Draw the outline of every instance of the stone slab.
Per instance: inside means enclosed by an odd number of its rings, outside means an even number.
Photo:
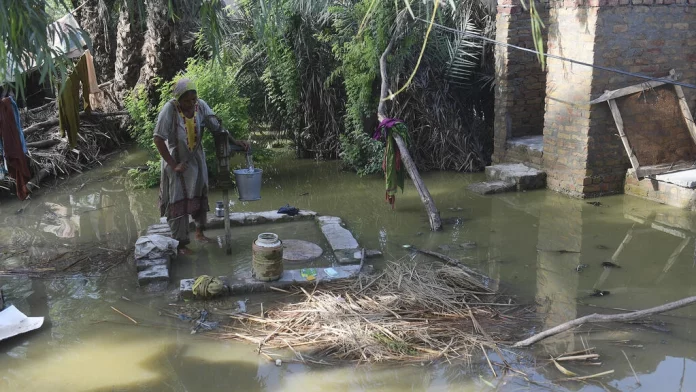
[[[542,171],[525,165],[520,163],[508,163],[489,166],[485,168],[486,177],[488,181],[501,181],[515,184],[518,191],[546,188],[546,173]]]
[[[146,270],[151,267],[156,266],[165,266],[168,270],[170,267],[170,258],[159,258],[157,259],[140,259],[136,260],[136,265],[137,271],[142,271]]]
[[[231,226],[244,226],[268,223],[276,223],[309,220],[314,219],[317,214],[316,212],[307,210],[302,210],[295,216],[291,216],[283,214],[279,214],[275,211],[253,212],[238,212],[230,213],[230,222]],[[224,219],[213,214],[208,214],[208,220],[207,227],[210,229],[217,229],[224,228]]]
[[[353,255],[355,252],[359,250],[359,244],[350,231],[343,227],[343,223],[342,218],[329,216],[316,217],[322,232],[329,243],[339,263],[344,264],[355,262]]]
[[[488,195],[516,191],[517,187],[515,183],[503,181],[489,181],[483,182],[473,183],[468,186],[468,190],[481,195]]]
[[[287,261],[294,262],[307,261],[315,259],[319,257],[324,253],[321,247],[311,242],[307,241],[292,239],[282,240],[283,246],[283,259]]]
[[[543,135],[534,135],[532,136],[527,136],[509,139],[508,138],[507,145],[510,147],[525,147],[529,149],[534,151],[543,152]]]
[[[682,171],[671,173],[663,174],[655,176],[655,179],[658,181],[664,182],[680,186],[685,188],[694,189],[696,188],[696,168],[691,170]]]
[[[138,282],[140,286],[144,286],[150,283],[155,282],[169,282],[169,270],[166,266],[160,265],[156,265],[148,268],[142,271],[138,272]]]
[[[252,278],[250,272],[248,272],[231,277],[219,277],[229,288],[228,294],[233,295],[247,294],[254,292],[261,292],[272,291],[271,287],[284,289],[294,286],[312,286],[319,282],[325,282],[353,278],[357,276],[360,272],[360,265],[351,265],[345,266],[332,267],[336,274],[332,276],[326,272],[329,268],[316,268],[317,275],[315,280],[309,281],[301,275],[301,269],[289,270],[285,270],[279,280],[274,282],[262,282]],[[193,295],[192,290],[195,279],[182,279],[180,282],[180,295],[186,299],[192,299]],[[362,272],[367,274],[372,273],[373,269],[372,265],[364,265]]]

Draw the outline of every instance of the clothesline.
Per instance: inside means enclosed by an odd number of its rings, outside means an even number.
[[[661,82],[667,84],[676,85],[687,88],[696,89],[696,85],[678,81],[671,79],[659,78],[627,71],[616,68],[593,64],[588,63],[561,56],[535,50],[503,42],[477,34],[449,27],[433,22],[432,25],[440,29],[458,34],[467,37],[477,39],[513,49],[567,62],[579,65],[593,68],[624,75],[652,81]],[[429,24],[431,21],[417,17],[413,19]]]

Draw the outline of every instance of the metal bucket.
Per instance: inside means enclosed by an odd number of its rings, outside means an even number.
[[[253,171],[249,169],[239,169],[234,171],[240,201],[255,201],[261,199],[260,193],[262,181],[262,170],[254,167]]]

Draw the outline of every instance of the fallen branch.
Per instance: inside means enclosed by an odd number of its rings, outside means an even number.
[[[422,179],[403,139],[397,134],[393,134],[394,139],[400,152],[403,163],[418,192],[427,212],[431,230],[436,231],[442,230],[442,225],[440,215],[430,194]],[[391,52],[395,43],[400,37],[402,24],[406,14],[402,12],[397,19],[396,26],[393,35],[379,60],[380,68],[381,82],[380,101],[378,105],[378,118],[380,122],[387,117],[386,102],[385,98],[389,95],[389,81],[387,71],[387,58]]]
[[[40,169],[38,173],[27,183],[27,188],[30,192],[34,190],[35,189],[40,188],[40,184],[43,179],[47,177],[50,173],[49,169],[44,167]]]
[[[584,324],[589,323],[623,322],[636,320],[644,317],[669,311],[684,307],[692,304],[696,302],[696,296],[690,297],[652,308],[621,314],[601,315],[603,314],[592,314],[576,319],[567,322],[542,332],[522,341],[515,343],[512,347],[527,347],[544,339],[561,333]]]
[[[110,306],[112,310],[113,310],[118,313],[124,317],[128,319],[135,324],[138,324],[138,322],[129,316],[112,306]]]
[[[45,121],[34,124],[24,129],[24,135],[26,136],[32,134],[48,127],[51,127],[59,124],[59,118],[49,120]],[[93,118],[106,118],[110,117],[128,115],[128,112],[124,111],[120,111],[118,112],[102,113],[98,113],[94,112],[89,114],[85,112],[80,112],[80,118],[84,119]]]
[[[26,146],[29,148],[33,148],[42,149],[51,147],[61,143],[61,140],[57,139],[49,139],[45,140],[40,141],[27,143]]]

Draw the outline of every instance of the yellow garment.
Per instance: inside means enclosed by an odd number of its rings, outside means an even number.
[[[196,142],[196,113],[192,118],[188,118],[182,114],[182,118],[184,119],[187,137],[187,143],[189,151],[192,151],[195,146]]]
[[[95,70],[93,57],[88,49],[84,53],[87,63],[87,69],[88,77],[90,85],[90,95],[89,100],[91,109],[95,110],[99,109],[102,105],[103,93],[99,87]]]
[[[84,57],[85,57],[90,90],[89,90],[91,94],[100,93],[101,91],[99,87],[96,75],[93,58],[89,50],[84,51]]]
[[[80,83],[82,83],[82,89],[84,112],[91,113],[91,107],[89,102],[90,86],[87,68],[87,57],[83,55],[78,62],[72,74],[68,77],[58,98],[60,137],[67,135],[70,146],[74,147],[77,141],[77,135],[79,128],[79,97]]]

